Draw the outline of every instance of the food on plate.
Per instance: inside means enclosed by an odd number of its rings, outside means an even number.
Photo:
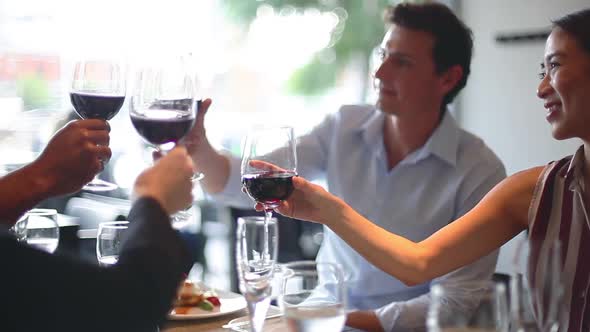
[[[203,310],[212,311],[215,307],[219,307],[221,304],[218,296],[212,289],[205,289],[198,284],[188,280],[184,280],[179,287],[175,304],[176,307],[198,307]]]

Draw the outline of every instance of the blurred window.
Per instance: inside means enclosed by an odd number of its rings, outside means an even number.
[[[129,63],[130,72],[128,86],[132,86],[133,69],[142,61],[161,54],[191,55],[191,61],[200,96],[213,98],[214,103],[207,117],[206,127],[211,140],[217,145],[239,155],[242,137],[252,124],[288,124],[294,126],[298,135],[307,132],[327,114],[336,111],[340,105],[366,100],[369,90],[368,59],[372,48],[363,45],[376,45],[382,34],[381,12],[388,1],[380,0],[339,5],[336,1],[315,1],[305,8],[297,8],[290,5],[301,1],[275,1],[275,8],[261,1],[214,0],[208,1],[172,0],[157,3],[114,1],[71,1],[1,0],[0,5],[0,107],[4,116],[0,126],[0,152],[4,155],[1,164],[21,164],[34,157],[57,128],[76,116],[68,99],[74,60],[82,57],[95,56],[121,57]],[[125,197],[137,174],[150,163],[150,154],[130,123],[127,101],[119,113],[111,121],[111,145],[113,157],[104,176],[119,183],[122,189],[109,195]],[[18,151],[7,156],[6,151]]]

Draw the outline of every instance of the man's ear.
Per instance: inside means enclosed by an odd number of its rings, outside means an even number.
[[[441,86],[443,90],[445,95],[450,91],[454,89],[463,76],[463,68],[458,64],[452,66],[444,72],[441,76]]]

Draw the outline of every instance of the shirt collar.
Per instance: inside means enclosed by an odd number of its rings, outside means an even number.
[[[365,120],[358,128],[358,132],[362,135],[362,138],[366,144],[367,144],[371,147],[377,148],[382,146],[379,141],[382,140],[383,127],[385,116],[381,111],[374,110]]]
[[[441,122],[424,145],[409,155],[403,163],[416,163],[421,160],[433,155],[450,164],[455,167],[457,160],[457,153],[459,141],[460,130],[453,116],[446,110]],[[383,144],[382,140],[383,134],[383,124],[385,120],[385,114],[377,110],[370,116],[359,126],[359,130],[365,143],[372,147],[383,149]]]
[[[570,161],[567,171],[565,175],[566,180],[571,180],[569,188],[571,190],[575,190],[578,188],[584,189],[584,183],[582,173],[583,166],[584,160],[584,147],[582,144],[578,149]]]

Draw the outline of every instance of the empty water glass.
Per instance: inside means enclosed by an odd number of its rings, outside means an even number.
[[[126,221],[118,221],[116,222],[104,222],[99,224],[97,235],[96,248],[97,258],[100,265],[105,266],[116,264],[120,253],[124,237],[130,223]]]
[[[24,223],[26,230],[25,234],[26,234],[25,238],[27,243],[32,246],[47,252],[52,253],[56,250],[59,242],[59,228],[57,220],[58,215],[56,210],[52,209],[32,209],[26,213]]]
[[[346,294],[343,274],[339,265],[330,263],[320,263],[313,261],[300,261],[282,265],[282,281],[279,293],[279,304],[286,320],[289,330],[293,332],[311,332],[315,331],[330,332],[342,331],[346,318]]]

